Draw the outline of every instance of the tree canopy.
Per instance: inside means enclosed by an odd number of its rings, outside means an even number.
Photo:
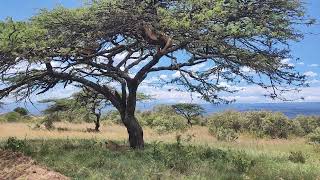
[[[0,97],[5,97],[12,94],[24,99],[33,93],[41,94],[58,85],[83,85],[91,88],[109,100],[120,113],[124,124],[128,129],[130,145],[134,147],[143,147],[143,135],[142,130],[134,116],[138,88],[148,75],[163,71],[174,71],[179,73],[178,77],[158,82],[175,84],[179,89],[197,93],[205,100],[211,102],[229,102],[217,96],[219,92],[234,92],[234,90],[222,85],[221,81],[236,83],[244,80],[249,83],[258,85],[269,90],[271,98],[281,98],[283,92],[305,85],[304,76],[295,71],[290,65],[281,63],[284,58],[290,58],[290,51],[289,42],[299,40],[304,36],[294,26],[298,24],[307,24],[311,22],[305,15],[302,3],[298,0],[291,1],[285,0],[204,0],[200,1],[188,0],[181,1],[119,0],[97,0],[79,8],[69,9],[62,7],[57,7],[52,10],[42,10],[27,21],[16,22],[10,18],[0,23],[0,70],[3,87],[0,91]],[[242,68],[250,68],[255,74],[245,72]],[[203,69],[191,68],[197,65],[203,65]]]
[[[198,117],[203,115],[204,111],[205,112],[204,108],[197,104],[187,103],[180,103],[178,104],[172,105],[172,107],[175,111],[178,114],[182,116],[186,119],[187,119],[188,124],[192,126],[192,120],[193,120]]]

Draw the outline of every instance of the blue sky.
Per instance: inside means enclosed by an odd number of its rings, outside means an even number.
[[[299,27],[300,30],[306,33],[305,38],[300,42],[291,44],[292,53],[295,58],[300,58],[300,61],[297,62],[292,59],[285,60],[290,64],[294,65],[298,71],[308,76],[311,87],[302,89],[302,92],[297,96],[301,96],[305,97],[306,101],[316,101],[320,102],[320,23],[320,0],[305,0],[308,15],[318,20],[317,25],[308,28],[304,26]],[[81,0],[0,0],[0,20],[4,20],[8,16],[13,17],[14,20],[25,20],[36,14],[39,9],[44,8],[52,8],[58,5],[62,5],[68,7],[75,7],[80,6],[84,2]],[[156,92],[155,96],[160,102],[177,101],[188,102],[192,101],[201,102],[201,100],[191,97],[189,93],[173,92],[168,93],[166,89],[157,89],[142,85],[141,90],[147,93],[151,93],[152,94]],[[271,100],[264,97],[263,94],[259,88],[252,86],[243,87],[244,91],[231,95],[239,101],[237,102],[271,102]],[[64,92],[63,95],[66,96],[74,92],[75,88],[70,87],[63,91],[59,86],[51,92]],[[161,77],[165,78],[169,76],[173,76],[176,74],[164,73],[156,76],[149,76],[150,81],[155,78]],[[58,93],[49,93],[42,96],[47,97],[53,96],[56,97]],[[289,96],[293,96],[290,93]]]

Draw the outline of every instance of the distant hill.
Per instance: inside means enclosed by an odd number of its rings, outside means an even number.
[[[227,105],[223,104],[218,105],[206,104],[202,104],[208,115],[209,114],[219,112],[232,109],[233,110],[244,111],[267,110],[277,112],[281,112],[288,116],[288,117],[293,118],[299,115],[320,115],[320,102],[301,102],[297,103],[292,102],[288,103],[235,103]],[[0,111],[0,113],[8,112],[13,110],[14,108],[19,106],[27,108],[32,114],[37,115],[41,115],[42,111],[49,105],[40,103],[35,103],[34,106],[30,103],[22,103],[16,104],[15,102],[10,104],[6,104]],[[137,105],[137,109],[143,111],[150,110],[160,103],[150,102],[145,103],[140,103]],[[106,111],[112,109],[111,107],[106,109]]]

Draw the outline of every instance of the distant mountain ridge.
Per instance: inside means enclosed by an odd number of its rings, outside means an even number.
[[[294,118],[298,115],[316,115],[320,116],[320,102],[292,102],[288,103],[235,103],[227,105],[225,104],[216,105],[210,104],[200,104],[205,109],[207,114],[210,114],[227,110],[248,111],[255,111],[264,110],[276,112],[282,112],[290,118]],[[19,106],[27,108],[32,114],[37,115],[43,114],[41,113],[49,105],[40,103],[35,103],[34,106],[30,103],[12,103],[10,104],[6,104],[1,110],[0,108],[0,113],[8,112],[13,110],[14,108]],[[150,102],[145,103],[140,103],[137,105],[137,109],[143,111],[150,110],[160,103]],[[106,111],[112,109],[110,106]]]

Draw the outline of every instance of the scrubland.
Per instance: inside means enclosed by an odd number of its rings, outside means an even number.
[[[144,128],[145,150],[133,150],[128,147],[126,128],[120,124],[116,113],[110,113],[105,116],[99,132],[88,132],[88,128],[93,128],[94,124],[89,122],[60,120],[52,123],[52,128],[48,129],[42,124],[47,117],[33,117],[13,122],[3,121],[0,125],[0,145],[2,149],[21,152],[37,161],[41,165],[74,179],[320,179],[320,172],[319,117],[308,117],[300,116],[292,120],[279,113],[263,112],[248,112],[244,113],[229,111],[196,119],[193,126],[185,125],[184,119],[168,112],[156,111],[152,112],[138,112],[137,116]]]

